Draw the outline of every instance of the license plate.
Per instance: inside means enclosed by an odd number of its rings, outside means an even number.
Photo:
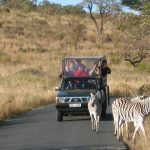
[[[69,107],[81,107],[81,104],[69,104]]]

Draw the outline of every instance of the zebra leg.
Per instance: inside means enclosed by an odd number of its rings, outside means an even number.
[[[138,132],[139,126],[135,126],[134,134],[133,135],[132,139],[133,143],[135,141],[135,137],[137,130]]]
[[[92,131],[94,131],[94,119],[93,114],[90,114],[91,119]]]
[[[116,118],[114,118],[114,134],[116,137],[117,133],[117,122],[118,122]]]
[[[99,122],[100,116],[97,116],[96,119],[96,133],[98,133],[99,126]]]
[[[126,130],[127,135],[127,139],[129,139],[128,126],[128,122],[125,122]]]
[[[119,116],[115,117],[114,118],[114,127],[115,127],[114,131],[114,135],[118,135],[119,129]]]
[[[93,116],[94,120],[94,131],[98,130],[97,129],[96,126],[97,128],[97,122],[96,118],[97,120],[96,114],[95,112]]]
[[[142,123],[140,127],[141,129],[143,134],[146,141],[147,141],[147,136],[146,138],[145,130],[143,125]]]
[[[124,126],[125,125],[121,124],[120,129],[120,136],[122,137],[124,134]]]
[[[118,123],[119,121],[118,126],[118,133],[117,138],[120,142],[122,133],[123,127],[123,120],[119,120]]]
[[[117,138],[119,141],[119,118],[117,121],[117,129],[116,127]]]

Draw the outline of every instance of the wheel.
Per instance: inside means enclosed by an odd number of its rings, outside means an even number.
[[[107,103],[106,100],[105,100],[102,106],[102,116],[105,116],[106,114],[107,107]]]
[[[110,102],[109,91],[109,86],[107,86],[106,94],[108,105],[109,106],[110,106]]]
[[[102,107],[102,116],[104,117],[106,115],[107,105],[107,99],[106,94],[106,90],[107,89],[103,90],[104,94],[104,99],[105,99],[103,104]]]
[[[57,121],[63,121],[63,113],[57,110],[56,114],[57,116]]]

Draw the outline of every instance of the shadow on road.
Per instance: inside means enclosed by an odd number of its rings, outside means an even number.
[[[27,145],[23,147],[23,150],[107,150],[105,149],[110,150],[127,150],[129,149],[125,146],[118,146],[118,144],[108,145],[109,146],[103,145],[89,145],[73,146],[64,147],[56,148],[52,147],[48,144],[44,145],[46,146],[40,146],[40,145],[32,147],[28,146]]]
[[[105,115],[105,117],[102,116],[101,119],[103,121],[112,121],[113,119],[113,117],[111,113],[109,113]]]
[[[80,121],[84,120],[82,121],[90,120],[90,116],[67,116],[69,117],[64,117],[64,120],[62,120],[67,122],[68,121]],[[113,119],[113,117],[111,113],[109,113],[105,115],[105,117],[102,116],[101,119],[101,121],[112,121]]]
[[[65,117],[63,121],[81,121],[84,120],[82,121],[90,120],[90,117],[88,116],[67,116],[69,117]]]

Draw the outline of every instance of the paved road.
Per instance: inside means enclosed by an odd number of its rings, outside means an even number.
[[[0,150],[51,150],[55,149],[68,150],[105,150],[103,149],[112,150],[122,150],[127,149],[123,143],[117,141],[115,136],[113,134],[113,124],[111,112],[110,107],[108,110],[108,114],[105,120],[101,120],[100,125],[100,129],[98,134],[93,133],[91,130],[91,123],[88,116],[84,116],[64,117],[64,122],[57,122],[55,116],[56,111],[54,106],[48,106],[42,108],[36,109],[21,116],[9,120],[0,124]]]

